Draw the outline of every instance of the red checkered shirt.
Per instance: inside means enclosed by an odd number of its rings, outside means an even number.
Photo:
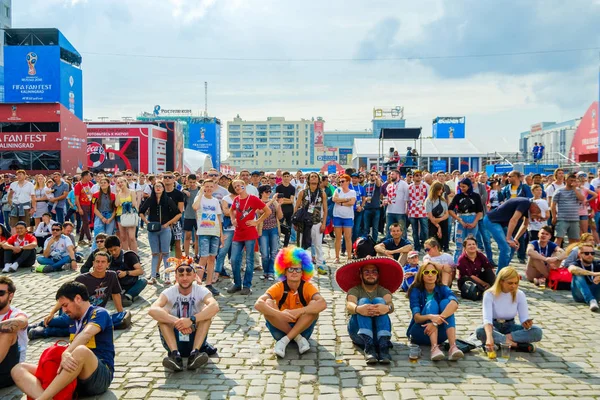
[[[409,201],[408,218],[426,218],[427,216],[425,205],[425,201],[428,195],[428,187],[425,183],[421,183],[418,187],[414,183],[409,186]]]

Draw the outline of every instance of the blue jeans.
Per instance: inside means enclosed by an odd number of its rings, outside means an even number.
[[[224,230],[223,233],[225,237],[224,245],[219,249],[217,257],[216,262],[215,272],[226,276],[227,272],[224,266],[225,259],[230,250],[232,243],[234,232],[233,230]]]
[[[588,277],[579,275],[573,275],[571,285],[572,297],[576,302],[580,302],[588,304],[595,299],[600,301],[600,285],[589,281]]]
[[[464,239],[471,235],[476,238],[478,234],[478,225],[471,229],[464,228],[457,220],[455,228],[456,232],[455,244],[456,246],[454,256],[454,262],[457,263],[459,257],[462,253],[463,246],[462,244]],[[466,223],[472,223],[475,221],[476,215],[460,215],[460,218]]]
[[[354,223],[352,231],[352,241],[354,242],[358,237],[363,236],[364,232],[363,227],[365,215],[364,211],[359,212],[355,211],[354,214]]]
[[[58,316],[51,319],[47,326],[44,326],[44,322],[42,321],[37,325],[40,326],[45,327],[43,334],[44,334],[44,337],[62,337],[69,336],[69,325],[73,323],[73,320],[66,314],[60,311]]]
[[[429,336],[425,334],[425,329],[422,327],[423,323],[414,323],[414,319],[410,327],[407,332],[407,336],[411,339],[412,343],[423,345],[430,345],[431,343]],[[439,315],[447,306],[451,300],[445,299],[439,302],[432,300],[428,301],[423,308],[420,314],[422,315],[435,314]],[[447,339],[446,329],[451,328],[455,328],[455,319],[454,314],[446,318],[447,324],[442,324],[438,326],[438,344],[444,343]]]
[[[263,269],[264,275],[270,274],[273,275],[274,273],[274,262],[278,252],[279,248],[279,235],[278,228],[276,227],[271,229],[263,229],[262,234],[259,238],[259,243]]]
[[[406,214],[387,213],[386,218],[386,239],[391,238],[390,230],[390,226],[394,223],[398,223],[401,227],[403,232],[402,236],[405,240],[407,238],[406,221]]]
[[[11,228],[10,223],[10,211],[4,211],[2,212],[4,219],[4,224],[10,232]]]
[[[478,223],[478,227],[477,244],[478,248],[484,250],[487,258],[491,262],[493,262],[493,254],[491,244],[491,237],[489,232],[484,228],[483,223],[483,218]]]
[[[55,271],[61,270],[62,266],[63,266],[70,263],[71,259],[69,255],[68,255],[55,262],[55,260],[54,259],[41,256],[37,258],[37,261],[40,265],[49,266]]]
[[[420,251],[423,247],[424,243],[428,238],[428,218],[418,218],[410,217],[409,220],[412,227],[412,233],[414,246],[416,251]]]
[[[542,329],[536,326],[532,326],[529,330],[525,330],[520,324],[517,324],[513,321],[501,323],[494,321],[493,325],[494,327],[492,335],[495,344],[499,344],[506,343],[506,335],[510,333],[514,342],[519,343],[532,343],[541,341],[543,334]],[[484,327],[480,325],[475,332],[478,340],[485,344],[487,338]]]
[[[268,321],[266,321],[266,326],[273,337],[277,341],[281,340],[287,334],[274,326]],[[312,334],[316,325],[316,320],[306,329],[300,333],[301,336],[308,340]],[[290,327],[292,327],[296,324],[292,323],[289,323]]]
[[[56,222],[61,223],[61,224],[64,223],[64,218],[65,214],[64,210],[64,206],[62,207],[56,207],[55,210],[56,211],[55,218]],[[55,204],[57,203],[52,203]]]
[[[94,226],[93,231],[94,237],[100,233],[104,233],[108,235],[113,235],[115,228],[116,223],[114,219],[107,224],[103,223],[101,219],[96,215],[94,221]],[[102,216],[107,219],[112,216],[112,212],[102,212]],[[93,241],[91,250],[94,251],[97,247],[96,243],[97,242]]]
[[[161,256],[163,260],[163,264],[166,269],[169,266],[168,261],[170,250],[171,234],[171,228],[161,228],[161,230],[157,232],[148,232],[148,238],[152,253],[151,276],[155,277],[158,272],[158,264]]]
[[[232,244],[232,253],[231,258],[234,280],[234,286],[237,287],[251,288],[254,268],[254,254],[255,240],[241,241],[243,242],[233,241]],[[244,248],[246,249],[246,262],[245,273],[243,283],[243,287],[242,285],[241,270],[242,256]]]
[[[365,209],[364,214],[364,231],[365,235],[370,235],[376,243],[377,242],[380,217],[380,207],[375,209]]]
[[[506,240],[506,233],[504,228],[500,224],[494,223],[490,221],[487,215],[483,219],[483,223],[484,229],[490,233],[492,238],[496,241],[498,247],[499,255],[496,274],[497,275],[500,270],[505,267],[508,266],[512,258],[514,251],[508,244]]]
[[[391,338],[391,322],[389,317],[387,314],[373,317],[368,317],[357,314],[353,314],[348,323],[348,331],[352,342],[364,348],[365,344],[362,337],[359,335],[366,335],[375,341],[383,337]],[[372,301],[368,298],[361,298],[358,302],[359,306],[366,304],[386,304],[385,300],[380,297],[376,297]]]
[[[127,295],[131,296],[132,299],[135,299],[143,290],[147,285],[147,281],[144,277],[140,276],[136,282],[131,287],[127,288],[123,288],[123,294],[127,294]]]

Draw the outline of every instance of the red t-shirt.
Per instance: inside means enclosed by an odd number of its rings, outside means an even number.
[[[92,182],[84,183],[79,181],[74,188],[74,192],[75,196],[79,198],[80,205],[91,205],[91,189],[93,186]]]
[[[29,233],[28,233],[22,238],[24,239],[19,239],[18,235],[13,235],[6,241],[9,245],[13,246],[18,245],[16,246],[22,247],[28,245],[32,243],[37,243],[37,240],[35,236]]]
[[[234,199],[231,210],[235,210],[236,214],[237,227],[235,228],[233,240],[237,241],[258,240],[258,232],[256,227],[246,225],[246,221],[251,221],[255,219],[256,210],[265,208],[266,205],[257,197],[253,195],[249,195],[244,199],[242,199],[238,196]]]

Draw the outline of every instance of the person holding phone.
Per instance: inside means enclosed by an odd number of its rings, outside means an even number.
[[[536,347],[533,343],[541,341],[543,333],[541,328],[533,325],[533,320],[529,317],[527,300],[524,292],[519,289],[520,276],[514,267],[505,267],[499,271],[493,286],[485,292],[483,299],[483,325],[476,329],[476,337],[481,341],[488,352],[495,351],[495,345],[508,344],[517,351],[535,353]],[[514,318],[518,315],[520,324],[516,323]]]

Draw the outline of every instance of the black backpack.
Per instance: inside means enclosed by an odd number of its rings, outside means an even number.
[[[474,282],[469,280],[464,283],[460,289],[462,298],[474,301],[477,301],[482,299],[484,291],[483,287]]]
[[[282,305],[284,304],[287,299],[290,289],[286,279],[284,282],[283,280],[284,287],[284,291],[283,295],[278,304],[278,308],[281,310]],[[298,293],[301,304],[305,307],[307,306],[307,303],[303,295],[303,291],[304,281],[301,281],[297,291]]]

